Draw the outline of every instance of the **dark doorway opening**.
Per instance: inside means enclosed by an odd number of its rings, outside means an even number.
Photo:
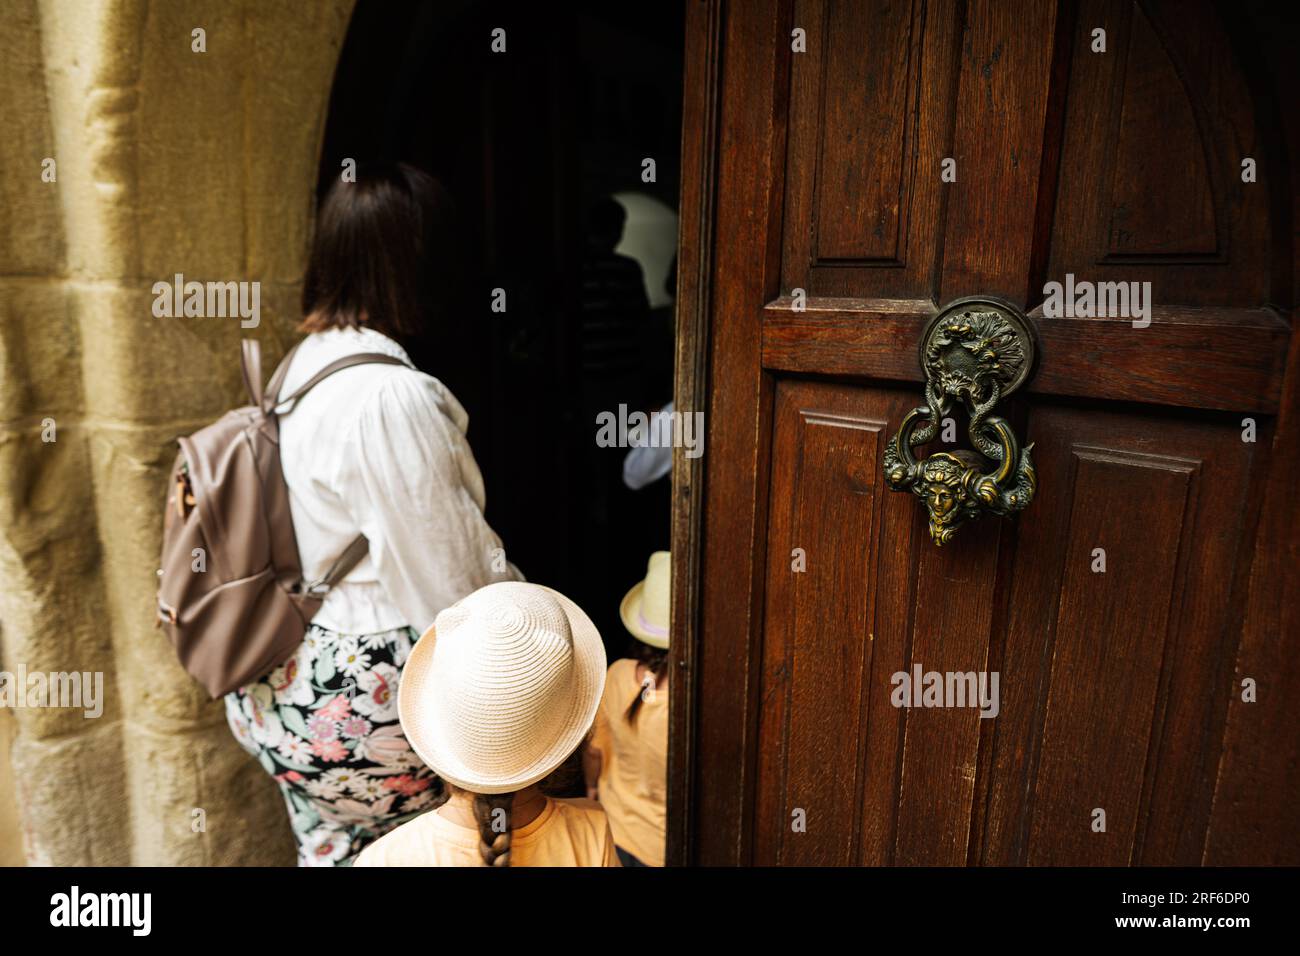
[[[672,274],[669,270],[679,190],[684,13],[680,4],[664,4],[652,14],[633,5],[436,2],[359,0],[338,62],[322,152],[318,191],[322,194],[340,174],[344,160],[402,160],[426,170],[442,181],[456,202],[460,262],[447,264],[445,320],[404,344],[419,368],[443,380],[471,414],[469,437],[486,482],[489,519],[527,579],[557,588],[580,602],[600,627],[612,659],[626,653],[630,639],[618,620],[622,595],[643,575],[650,551],[670,547],[669,479],[632,492],[621,480],[625,448],[597,446],[595,411],[652,410],[672,399]],[[600,235],[622,206],[622,253],[635,230],[661,254],[640,256],[642,290],[628,279],[628,258],[600,245]],[[492,309],[496,290],[504,290],[505,312]],[[667,258],[662,254],[663,234],[672,229]],[[646,160],[653,161],[653,181],[645,181]]]

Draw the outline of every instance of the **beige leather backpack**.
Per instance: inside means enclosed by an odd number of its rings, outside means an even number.
[[[165,516],[157,601],[159,624],[166,630],[183,666],[215,698],[263,676],[294,654],[327,592],[367,554],[368,540],[359,533],[320,581],[304,582],[279,455],[279,422],[313,386],[337,371],[363,363],[404,364],[400,359],[379,353],[358,353],[329,363],[284,400],[277,397],[297,345],[286,355],[263,393],[259,342],[244,339],[242,351],[243,376],[252,404],[229,412],[212,425],[179,440],[180,450],[172,471]]]

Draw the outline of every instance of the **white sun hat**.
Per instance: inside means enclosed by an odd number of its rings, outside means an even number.
[[[481,588],[441,612],[411,652],[402,672],[398,704],[401,726],[416,753],[443,779],[472,793],[511,793],[544,779],[578,747],[592,725],[603,692],[607,657],[597,628],[575,603],[550,588],[523,582],[499,582]]]
[[[625,626],[634,637],[656,648],[665,649],[669,647],[670,596],[671,570],[670,551],[659,551],[652,554],[648,562],[646,577],[627,593],[620,606],[620,615]]]

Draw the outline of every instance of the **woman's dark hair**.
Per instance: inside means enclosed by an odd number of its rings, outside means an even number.
[[[659,676],[666,672],[668,655],[668,650],[651,647],[638,641],[634,656],[647,669],[647,675],[625,713],[625,717],[630,724],[635,724],[641,706],[648,686],[656,686]]]
[[[430,319],[437,279],[449,284],[457,274],[446,259],[453,247],[452,204],[446,191],[433,177],[407,164],[359,164],[355,182],[336,180],[320,209],[302,294],[303,331],[314,332],[337,327],[368,327],[397,339],[416,333]]]

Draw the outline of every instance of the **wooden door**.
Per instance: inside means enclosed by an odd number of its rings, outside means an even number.
[[[1166,864],[1300,862],[1297,559],[1297,361],[1292,343],[1294,129],[1278,102],[1286,43],[1250,5],[1225,17],[1212,3],[1015,0],[761,0],[690,4],[679,331],[682,339],[679,406],[706,410],[708,445],[699,463],[677,460],[675,653],[670,857],[678,862],[780,864]],[[971,522],[944,548],[931,544],[919,500],[887,489],[880,464],[886,440],[923,396],[916,348],[924,325],[944,303],[969,295],[995,295],[1024,309],[1038,330],[1038,371],[1003,412],[1035,451],[1038,496],[1019,517]],[[895,707],[893,674],[923,670],[999,674],[999,713],[986,720],[973,707]],[[1151,283],[1151,323],[1127,317],[1043,317],[1044,285],[1075,281]]]

